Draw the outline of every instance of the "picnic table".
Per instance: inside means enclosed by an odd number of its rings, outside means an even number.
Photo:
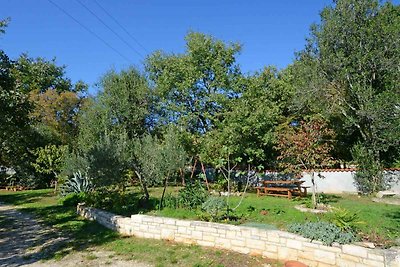
[[[279,196],[288,197],[289,200],[295,195],[302,196],[307,196],[307,190],[308,186],[301,186],[306,181],[295,179],[293,180],[264,180],[261,182],[261,186],[256,187],[257,191],[257,196],[266,195]]]

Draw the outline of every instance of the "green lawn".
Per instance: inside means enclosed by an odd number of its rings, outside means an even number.
[[[378,244],[385,245],[391,245],[393,240],[400,238],[400,210],[399,206],[372,202],[370,197],[345,194],[347,195],[326,195],[325,198],[330,206],[344,208],[359,215],[359,220],[363,222],[359,227],[363,237]],[[328,215],[319,215],[300,212],[293,207],[296,205],[301,204],[301,200],[288,200],[287,198],[267,196],[257,197],[255,193],[247,193],[242,203],[236,210],[236,214],[243,217],[239,222],[229,222],[238,224],[243,223],[251,224],[252,223],[272,225],[280,229],[285,230],[290,223],[324,220],[328,220]],[[162,210],[149,211],[148,213],[156,215],[163,216],[187,219],[199,219],[201,213],[199,210],[189,211],[181,209],[166,208]],[[231,207],[234,207],[240,201],[240,197],[232,196],[230,199]],[[157,197],[160,193],[161,189],[154,188],[151,193]],[[178,190],[175,188],[171,188],[169,193],[173,194]]]
[[[268,262],[272,266],[281,266],[280,262],[268,260],[258,257],[253,257],[232,252],[221,250],[210,249],[192,245],[187,245],[171,242],[159,240],[143,239],[131,237],[121,237],[116,233],[103,227],[96,223],[91,221],[85,220],[75,214],[75,209],[61,206],[57,203],[58,199],[53,194],[51,189],[47,190],[33,190],[20,192],[0,191],[0,202],[12,204],[22,211],[33,213],[46,224],[57,229],[61,235],[70,238],[69,242],[47,256],[48,259],[54,258],[61,259],[64,255],[89,248],[98,248],[113,251],[121,257],[142,262],[147,262],[159,266],[259,266]],[[0,213],[0,224],[7,223],[7,218],[3,218]]]

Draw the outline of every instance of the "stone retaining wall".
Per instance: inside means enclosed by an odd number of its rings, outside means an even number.
[[[312,266],[340,266],[357,267],[366,266],[377,267],[381,266],[400,267],[400,249],[372,249],[354,245],[336,245],[329,247],[315,241],[311,242],[301,236],[277,230],[267,230],[255,228],[207,222],[183,220],[137,214],[130,217],[117,216],[111,213],[96,209],[78,205],[77,210],[78,214],[88,219],[95,220],[106,227],[117,231],[122,234],[145,238],[163,239],[186,243],[231,250],[245,254],[260,255],[273,259],[288,260],[297,260]]]

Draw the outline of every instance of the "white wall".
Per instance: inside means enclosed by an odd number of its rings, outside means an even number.
[[[320,172],[321,177],[319,177],[318,173],[315,173],[315,179],[317,187],[317,192],[328,193],[358,193],[356,186],[354,184],[354,179],[355,171],[330,171],[328,172]],[[303,178],[306,182],[302,185],[307,186],[312,186],[311,179],[311,174],[304,174]],[[393,183],[391,189],[397,192],[400,192],[400,183],[397,178],[397,183]],[[398,172],[394,172],[394,175],[400,176],[400,171],[396,171]]]

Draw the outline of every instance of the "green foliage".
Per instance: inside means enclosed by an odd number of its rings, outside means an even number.
[[[338,227],[333,224],[325,222],[308,222],[310,223],[300,224],[296,223],[289,226],[288,229],[291,232],[302,235],[303,237],[311,239],[311,241],[316,240],[322,241],[326,245],[331,246],[335,242],[342,244],[346,244],[354,242],[356,239],[354,235],[350,232],[344,232]]]
[[[93,190],[94,188],[92,182],[87,175],[88,174],[83,174],[79,171],[73,174],[73,177],[70,177],[62,184],[61,189],[61,195],[65,196],[72,193],[76,193],[78,194],[84,192],[82,193],[87,193]]]
[[[59,200],[59,203],[65,207],[76,207],[78,203],[84,203],[87,197],[87,193],[83,192],[79,192],[81,193],[70,193],[65,196]]]
[[[212,221],[216,221],[220,219],[222,217],[227,214],[228,208],[227,201],[226,203],[226,198],[222,197],[220,197],[210,196],[202,205],[201,207],[203,211],[204,211],[210,216]]]
[[[357,212],[352,212],[344,208],[334,208],[333,212],[329,216],[329,221],[334,224],[338,227],[343,231],[355,231],[359,229],[360,225],[365,224],[365,222],[361,221]]]
[[[36,157],[36,162],[32,164],[36,171],[40,173],[49,174],[53,174],[57,177],[61,170],[64,163],[64,157],[68,150],[68,146],[47,145],[44,147],[37,148],[34,154]]]
[[[366,188],[368,192],[379,190],[380,185],[379,181],[384,159],[388,160],[389,166],[398,151],[400,136],[400,117],[398,113],[398,108],[400,101],[399,80],[400,50],[398,40],[400,33],[400,7],[388,2],[382,4],[376,0],[341,0],[335,2],[333,6],[327,7],[321,12],[321,20],[320,24],[312,26],[311,35],[305,50],[298,54],[298,58],[293,68],[296,78],[294,83],[297,93],[298,110],[307,113],[321,113],[330,119],[340,136],[339,149],[341,155],[348,153],[350,148],[359,142],[364,149],[363,154],[368,153],[368,165],[361,166],[363,159],[359,162],[362,179],[377,180],[371,188]],[[366,171],[371,166],[372,171]],[[344,154],[341,150],[348,150]]]
[[[382,190],[386,189],[387,185],[385,182],[383,174],[381,171],[380,163],[375,160],[371,152],[366,148],[360,144],[356,144],[351,151],[354,159],[358,166],[358,169],[354,177],[355,184],[359,192],[368,194],[376,192]]]
[[[237,93],[233,90],[233,85],[240,73],[239,68],[235,63],[237,54],[240,50],[240,44],[226,44],[210,36],[200,33],[191,32],[186,37],[186,53],[179,55],[169,55],[159,51],[155,52],[147,59],[146,67],[150,80],[154,82],[156,86],[157,93],[160,97],[159,109],[161,114],[161,122],[168,123],[172,121],[183,127],[192,133],[204,133],[210,129],[217,118],[216,116],[223,108],[226,101]]]
[[[191,209],[194,209],[203,204],[209,195],[207,191],[202,182],[198,181],[187,183],[185,187],[179,191],[178,196],[178,202],[179,207]]]
[[[101,187],[87,194],[87,196],[85,199],[85,203],[90,206],[97,208],[102,209],[120,214],[125,214],[134,213],[138,206],[138,199],[136,195],[125,191],[121,191],[118,187]]]

